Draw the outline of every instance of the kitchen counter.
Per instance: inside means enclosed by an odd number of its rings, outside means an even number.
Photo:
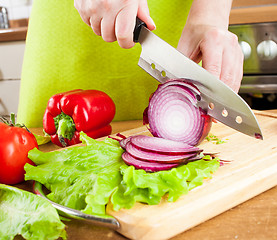
[[[27,31],[28,27],[28,19],[20,19],[16,20],[11,20],[9,21],[10,25],[10,28],[6,29],[0,29],[0,42],[22,41],[24,41],[26,40]]]
[[[176,236],[172,239],[176,240],[187,239],[211,239],[215,240],[228,239],[263,239],[270,240],[277,239],[277,186],[235,207],[199,225],[191,229]],[[105,239],[122,240],[127,238],[114,231],[106,228],[94,226],[74,220],[70,222],[66,222],[68,236],[68,240],[83,239],[81,240]],[[116,122],[112,123],[113,127],[113,133],[120,132],[142,126],[142,121],[127,121],[125,122]],[[41,151],[47,151],[57,149],[52,143],[49,143],[40,147]],[[27,190],[31,190],[31,182],[20,184],[17,186]],[[32,131],[38,134],[42,134],[42,129],[32,129]],[[277,117],[277,110],[268,111],[266,112],[276,114]]]
[[[21,40],[25,41],[27,33],[27,26],[23,27],[19,27],[6,29],[0,29],[0,42],[18,41],[22,41]]]

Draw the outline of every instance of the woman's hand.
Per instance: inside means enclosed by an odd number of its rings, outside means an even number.
[[[229,17],[232,1],[230,0],[209,0],[209,4],[204,0],[194,0],[185,26],[178,44],[178,50],[194,61],[198,63],[202,60],[202,66],[208,71],[217,77],[229,86],[235,91],[238,92],[243,74],[243,54],[236,35],[228,31]],[[220,8],[220,12],[216,10]]]
[[[243,54],[236,35],[228,31],[211,26],[205,25],[196,26],[187,24],[185,27],[181,38],[178,45],[178,50],[180,51],[194,61],[198,63],[202,60],[202,67],[217,77],[229,86],[235,91],[238,92],[243,74]]]
[[[148,10],[147,0],[102,0],[74,0],[74,6],[78,11],[83,21],[92,28],[95,34],[102,37],[104,41],[111,42],[118,41],[118,44],[123,48],[130,48],[134,46],[133,37],[133,33],[137,16],[146,23],[147,27],[151,30],[155,30],[155,25],[149,14],[149,8]]]

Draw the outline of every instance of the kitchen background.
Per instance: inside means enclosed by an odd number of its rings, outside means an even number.
[[[277,0],[234,0],[230,17],[230,31],[237,34],[243,50],[245,58],[244,75],[240,94],[249,104],[254,109],[277,109]],[[0,0],[0,26],[2,26],[0,30],[0,115],[8,115],[12,112],[17,112],[19,93],[21,70],[24,52],[28,21],[30,14],[33,0]],[[1,23],[6,12],[2,10],[7,10],[9,27],[5,29]]]
[[[7,9],[7,13],[9,25],[10,28],[6,29],[0,29],[0,115],[8,115],[12,112],[17,113],[18,102],[19,98],[19,94],[21,71],[24,53],[25,45],[25,40],[28,21],[30,14],[33,0],[0,0],[0,7],[4,7]],[[4,15],[0,15],[0,20],[4,21],[3,20]]]
[[[0,0],[0,6],[6,7],[8,11],[9,19],[10,20],[22,19],[29,18],[29,17],[31,10],[33,0]]]

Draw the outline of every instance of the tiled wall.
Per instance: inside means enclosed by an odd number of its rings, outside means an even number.
[[[32,5],[33,0],[0,0],[0,6],[5,7],[9,10],[8,11],[9,20],[14,20],[18,19],[29,18],[30,13]]]

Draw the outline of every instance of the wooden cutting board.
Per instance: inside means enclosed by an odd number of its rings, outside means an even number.
[[[232,161],[220,167],[211,179],[206,180],[203,185],[194,189],[174,203],[170,203],[164,200],[158,205],[150,206],[143,204],[137,203],[134,208],[127,210],[124,209],[117,212],[113,211],[109,205],[106,211],[117,219],[121,225],[119,232],[128,238],[145,240],[147,239],[156,240],[167,239],[191,228],[267,190],[277,185],[277,115],[274,111],[265,113],[256,111],[255,113],[262,130],[264,140],[260,140],[249,137],[219,123],[214,124],[210,132],[226,142],[218,145],[214,143],[205,141],[200,146],[206,152],[219,152],[218,156],[222,159]],[[145,127],[139,128],[123,132],[124,135],[149,134]]]

